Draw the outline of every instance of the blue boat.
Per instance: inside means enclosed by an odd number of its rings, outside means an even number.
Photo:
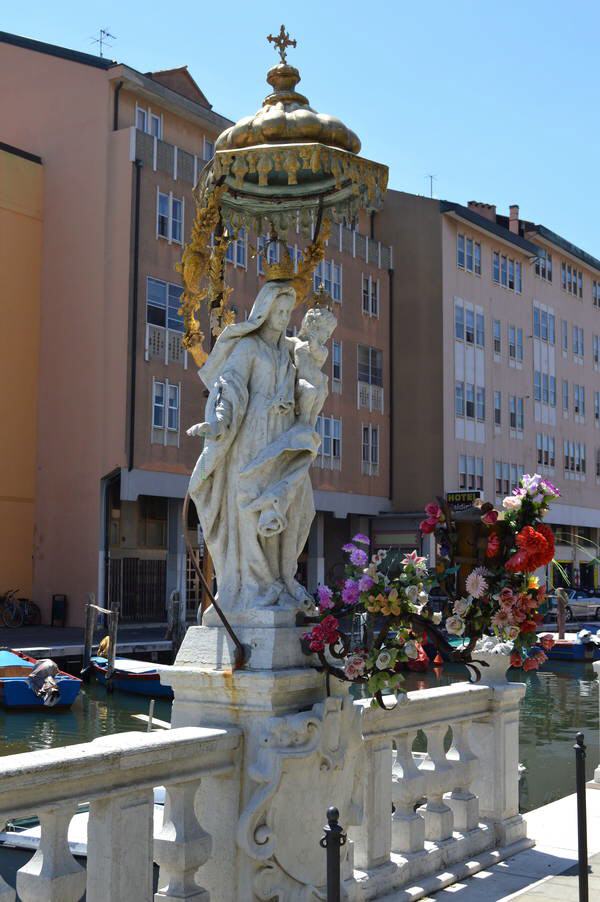
[[[113,687],[122,691],[154,698],[162,698],[173,699],[173,693],[169,686],[161,684],[159,672],[152,663],[125,658],[115,658],[114,672],[111,681]],[[99,683],[106,685],[106,677],[108,661],[106,657],[92,656],[90,660]]]
[[[6,708],[17,709],[46,708],[43,698],[37,695],[28,678],[38,663],[36,659],[11,649],[0,649],[0,704]],[[56,701],[52,703],[52,708],[64,709],[70,707],[79,693],[81,686],[81,680],[67,673],[60,671],[54,677],[59,694]]]

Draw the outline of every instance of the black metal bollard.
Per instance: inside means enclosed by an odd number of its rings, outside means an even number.
[[[320,841],[321,847],[326,849],[327,873],[327,902],[341,902],[341,884],[340,849],[346,843],[347,837],[343,829],[338,823],[339,815],[338,808],[330,807],[327,811],[328,824],[324,828],[325,834]]]
[[[576,783],[577,805],[578,856],[579,902],[588,902],[589,898],[588,881],[587,821],[586,806],[586,783],[585,768],[586,750],[583,733],[579,732],[576,735],[576,743],[574,747],[576,758]]]

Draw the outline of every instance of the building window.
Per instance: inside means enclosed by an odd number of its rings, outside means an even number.
[[[517,396],[509,396],[509,422],[510,428],[514,430],[518,428],[517,425]]]
[[[167,548],[167,532],[168,500],[164,498],[139,495],[138,543],[141,547],[150,548]]]
[[[475,326],[474,311],[470,308],[466,308],[465,313],[465,341],[468,343],[473,344],[475,340]]]
[[[564,353],[568,353],[568,324],[566,320],[562,320],[562,349]]]
[[[459,489],[476,490],[483,490],[483,467],[484,465],[483,458],[466,455],[459,455],[458,462],[458,471]]]
[[[204,137],[203,142],[203,160],[208,161],[212,159],[214,155],[214,142]]]
[[[362,425],[362,471],[364,475],[377,475],[379,471],[379,427],[371,425]]]
[[[465,412],[465,399],[464,382],[458,381],[455,384],[455,412],[456,416],[464,417]]]
[[[147,323],[153,325],[164,327],[180,332],[184,331],[183,319],[179,314],[182,290],[181,286],[148,277],[147,282]]]
[[[153,428],[164,428],[165,420],[165,386],[164,382],[156,381],[153,384]]]
[[[600,423],[600,392],[595,390],[594,395],[594,415],[596,423]]]
[[[228,227],[227,231],[231,237],[226,249],[225,260],[237,267],[246,268],[247,252],[247,246],[246,233],[244,228],[240,228],[236,234]]]
[[[382,371],[383,361],[383,355],[382,351],[366,346],[358,345],[358,381],[373,385],[383,386],[383,375]]]
[[[592,284],[592,297],[594,306],[600,307],[600,281],[594,280]]]
[[[464,340],[465,334],[464,309],[462,304],[458,303],[455,303],[455,339]]]
[[[170,242],[182,243],[183,229],[183,200],[178,198],[174,197],[172,193],[166,194],[159,191],[157,197],[157,237],[161,237],[166,239]]]
[[[462,234],[457,234],[457,266],[462,269],[480,275],[481,273],[481,244],[470,237],[466,237]]]
[[[537,276],[549,282],[552,282],[552,254],[544,249],[540,249],[540,253],[535,264],[535,272]]]
[[[518,328],[513,325],[508,325],[508,340],[509,358],[519,362],[523,362],[523,332],[522,328]]]
[[[563,380],[562,383],[563,412],[568,412],[569,408],[569,386],[567,380]]]
[[[335,301],[341,302],[342,296],[342,265],[338,263],[332,262],[332,296]]]
[[[585,416],[585,388],[583,385],[573,384],[573,393],[574,413],[583,417]]]
[[[536,437],[537,457],[537,464],[540,465],[553,468],[555,465],[555,441],[554,436],[550,436],[546,434],[542,434],[538,433]]]
[[[374,278],[370,275],[363,275],[362,280],[362,308],[364,314],[376,317],[379,316],[379,280]]]
[[[473,384],[467,383],[466,386],[466,405],[465,414],[467,418],[471,419],[475,419],[475,388]]]
[[[459,455],[459,464],[458,468],[459,474],[459,489],[464,490],[467,488],[467,468],[466,455]]]
[[[476,392],[476,408],[477,420],[481,421],[485,421],[485,388],[481,387],[477,387]]]
[[[501,333],[501,324],[499,320],[493,320],[493,338],[494,354],[501,355],[502,346]]]
[[[168,384],[168,411],[167,428],[172,431],[179,431],[179,385],[175,384]]]
[[[334,382],[341,382],[342,378],[342,343],[333,339],[332,346],[332,378]]]
[[[318,455],[321,465],[334,469],[340,469],[342,432],[341,419],[320,415],[317,420],[315,429],[321,438],[321,444],[319,448]]]
[[[549,403],[551,407],[556,407],[556,377],[553,375],[549,375]]]
[[[580,298],[583,298],[583,273],[570,265],[563,262],[561,265],[561,285],[562,289]]]
[[[492,275],[493,281],[517,293],[522,293],[522,264],[514,259],[506,256],[497,252],[493,252],[492,257]]]
[[[593,353],[593,362],[597,365],[600,361],[600,343],[598,335],[593,335],[592,341]]]
[[[575,325],[574,324],[572,333],[573,337],[573,355],[583,357],[584,355],[584,333],[583,328]]]
[[[500,280],[500,254],[497,252],[493,252],[492,267],[493,281],[499,284]]]
[[[584,443],[570,441],[565,439],[564,442],[564,467],[565,471],[584,474],[586,473],[586,447]]]
[[[496,426],[500,426],[502,418],[501,410],[502,406],[501,393],[500,391],[494,391],[494,422]]]
[[[541,371],[535,369],[534,374],[534,400],[541,402],[542,398],[542,380]]]
[[[517,431],[524,431],[524,399],[520,396],[517,400],[517,410],[516,425]]]
[[[476,313],[476,344],[481,347],[484,347],[485,343],[485,324],[484,315],[481,313]]]
[[[143,132],[147,132],[147,125],[148,117],[147,110],[136,106],[136,128]]]
[[[160,140],[162,137],[162,120],[160,115],[154,114],[150,114],[150,133],[155,137]]]

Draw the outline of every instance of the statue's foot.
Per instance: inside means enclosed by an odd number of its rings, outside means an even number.
[[[276,605],[285,591],[285,587],[281,581],[277,580],[263,593],[257,598],[256,606],[261,607],[268,607]]]

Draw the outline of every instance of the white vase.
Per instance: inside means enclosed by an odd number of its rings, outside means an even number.
[[[507,672],[511,665],[511,656],[506,654],[493,653],[487,652],[477,652],[476,650],[471,654],[476,667],[478,661],[483,662],[489,666],[481,666],[478,668],[481,675],[480,684],[487,685],[507,685]]]

